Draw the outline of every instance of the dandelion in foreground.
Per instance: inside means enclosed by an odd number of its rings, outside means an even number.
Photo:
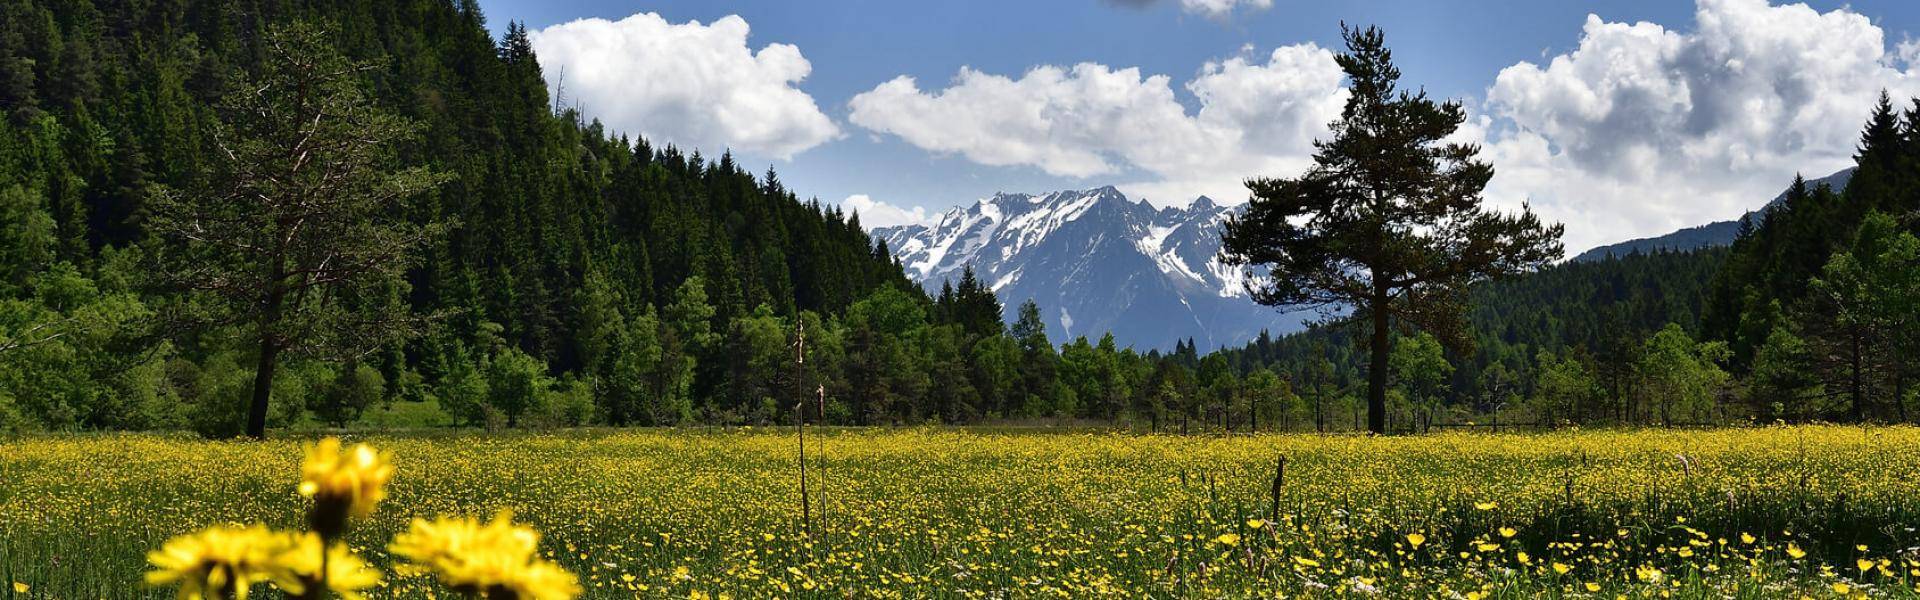
[[[431,521],[415,518],[408,531],[396,536],[389,548],[394,554],[410,561],[416,571],[433,573],[446,585],[458,592],[491,600],[568,600],[582,593],[576,577],[564,569],[536,556],[539,534],[529,527],[512,524],[510,512],[504,511],[484,525],[474,518],[441,518]]]
[[[310,533],[290,534],[295,538],[289,548],[277,557],[280,566],[293,577],[285,582],[277,579],[274,583],[290,594],[297,596],[307,593],[308,587],[318,581],[325,581],[324,585],[345,600],[365,600],[361,591],[379,584],[381,577],[380,572],[355,555],[343,544],[335,543],[326,552],[324,560],[321,551],[323,542],[318,534]],[[325,577],[320,577],[324,565]]]
[[[178,585],[178,597],[183,600],[225,599],[245,600],[255,583],[268,580],[291,581],[293,576],[278,561],[278,555],[288,547],[288,538],[261,525],[246,526],[218,525],[201,531],[172,538],[159,549],[149,553],[147,559],[156,569],[145,574],[147,583],[154,586]]]

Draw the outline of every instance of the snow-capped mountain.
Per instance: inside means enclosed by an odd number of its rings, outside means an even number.
[[[1306,314],[1284,314],[1253,302],[1244,289],[1242,273],[1217,260],[1221,222],[1238,208],[1221,207],[1202,196],[1185,208],[1158,208],[1129,198],[1110,186],[1037,195],[1003,193],[944,213],[933,224],[875,228],[874,237],[884,240],[912,277],[933,292],[945,281],[957,280],[966,264],[999,295],[1011,321],[1020,302],[1033,299],[1046,319],[1050,336],[1058,342],[1081,336],[1096,338],[1110,330],[1120,345],[1143,349],[1172,347],[1176,341],[1191,338],[1203,349],[1243,343],[1267,329],[1275,334],[1299,330]]]

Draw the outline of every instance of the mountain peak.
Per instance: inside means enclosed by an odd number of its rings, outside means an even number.
[[[918,283],[936,289],[970,264],[1010,311],[1028,299],[1038,303],[1050,329],[1069,337],[1086,332],[1112,332],[1119,344],[1141,348],[1166,348],[1179,339],[1196,338],[1208,346],[1241,343],[1263,330],[1290,331],[1301,327],[1302,316],[1282,314],[1252,302],[1244,292],[1244,272],[1218,261],[1220,217],[1232,211],[1204,195],[1185,207],[1156,208],[1109,185],[1032,194],[1001,192],[963,212],[956,209],[935,228],[876,230]]]

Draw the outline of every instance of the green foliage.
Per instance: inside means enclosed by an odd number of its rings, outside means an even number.
[[[1697,342],[1677,325],[1668,325],[1645,342],[1638,370],[1642,383],[1642,405],[1639,410],[1647,412],[1651,418],[1666,424],[1678,422],[1712,422],[1720,419],[1717,394],[1730,378],[1720,366],[1731,356],[1724,342]]]
[[[1776,327],[1768,336],[1765,342],[1756,352],[1751,369],[1749,384],[1749,399],[1756,416],[1764,421],[1785,420],[1805,420],[1823,412],[1819,399],[1825,395],[1813,363],[1813,357],[1806,342],[1784,327]]]
[[[543,362],[515,348],[509,348],[488,360],[484,371],[487,391],[485,405],[488,412],[504,418],[508,427],[516,426],[524,415],[544,410],[554,382]]]
[[[343,427],[359,418],[369,408],[386,398],[386,381],[378,370],[368,365],[350,362],[343,366],[309,403],[308,407],[316,418],[334,427]]]
[[[1416,409],[1416,428],[1430,424],[1431,414],[1440,404],[1449,379],[1454,369],[1447,359],[1439,341],[1430,334],[1422,332],[1414,336],[1401,338],[1394,346],[1389,361],[1394,380],[1399,390]]]
[[[1572,352],[1557,354],[1542,350],[1536,360],[1538,373],[1535,389],[1529,404],[1536,417],[1545,423],[1557,424],[1586,412],[1603,397],[1603,389],[1584,358]]]

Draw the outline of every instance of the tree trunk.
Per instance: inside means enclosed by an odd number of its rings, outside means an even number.
[[[263,332],[251,401],[249,407],[246,435],[255,439],[265,439],[266,419],[270,404],[271,388],[277,364],[278,346],[273,340],[271,333]]]
[[[1899,421],[1904,423],[1909,421],[1904,399],[1905,395],[1906,384],[1902,365],[1897,364],[1892,366],[1894,373],[1894,381],[1893,400]]]
[[[1382,295],[1376,295],[1372,312],[1373,328],[1371,344],[1371,361],[1369,368],[1367,429],[1374,434],[1385,434],[1386,390],[1390,349],[1389,324],[1386,306],[1388,300]]]

